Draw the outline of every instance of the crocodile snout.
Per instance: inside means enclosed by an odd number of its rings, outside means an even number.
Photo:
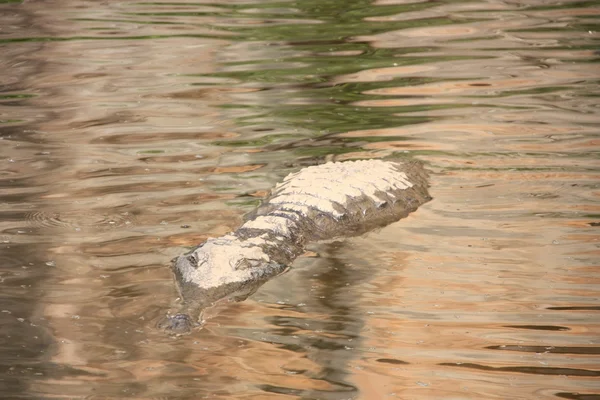
[[[186,335],[191,333],[193,328],[200,325],[199,323],[194,323],[189,315],[180,313],[173,315],[169,315],[164,318],[157,323],[157,328],[166,332],[170,334],[178,335]]]

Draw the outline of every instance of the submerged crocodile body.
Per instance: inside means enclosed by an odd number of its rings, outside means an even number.
[[[201,311],[223,298],[244,299],[269,279],[285,271],[295,258],[303,253],[306,245],[310,242],[360,235],[403,218],[429,200],[427,174],[420,162],[412,161],[404,164],[378,160],[335,162],[305,168],[284,178],[283,182],[277,185],[268,199],[247,217],[245,223],[234,232],[218,238],[209,239],[190,252],[175,259],[173,268],[183,303],[180,313],[168,317],[158,325],[175,333],[186,333],[196,324]]]

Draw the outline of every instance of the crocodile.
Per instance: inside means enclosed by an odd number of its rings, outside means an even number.
[[[173,315],[167,315],[159,324],[160,328],[175,334],[189,333],[193,328],[201,325],[201,312],[222,299],[243,300],[252,294],[266,281],[286,271],[294,260],[305,251],[305,246],[311,242],[325,241],[360,235],[402,219],[432,198],[428,194],[428,175],[421,162],[415,160],[403,163],[380,160],[361,160],[357,161],[333,162],[307,167],[289,175],[273,189],[269,197],[256,209],[245,217],[245,221],[237,230],[221,237],[209,239],[191,251],[176,258],[173,262],[172,267],[182,303],[181,310]]]

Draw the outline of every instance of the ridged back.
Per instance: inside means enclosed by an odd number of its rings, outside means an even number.
[[[269,215],[295,219],[306,226],[302,231],[307,240],[327,240],[345,236],[355,236],[396,221],[410,213],[429,200],[427,174],[421,162],[415,161],[400,163],[378,160],[365,160],[350,162],[338,162],[309,167],[287,176],[273,191],[271,195],[253,216]]]

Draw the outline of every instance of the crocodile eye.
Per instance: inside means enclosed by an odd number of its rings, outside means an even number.
[[[234,269],[238,270],[241,269],[246,269],[258,267],[260,265],[260,261],[259,260],[247,259],[240,259],[242,260],[238,260],[234,267]]]
[[[188,254],[187,259],[191,265],[195,267],[199,266],[207,262],[208,258],[208,255],[204,254],[193,253],[189,255]]]
[[[194,254],[190,254],[187,258],[188,261],[191,265],[196,266],[198,263],[198,261],[195,255]]]

